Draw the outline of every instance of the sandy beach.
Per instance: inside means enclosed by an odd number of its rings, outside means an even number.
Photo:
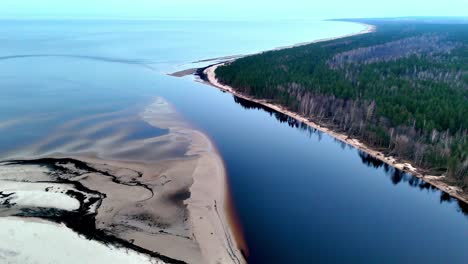
[[[52,140],[67,135],[67,131],[59,131],[57,135],[52,134],[49,139],[34,144],[12,160],[0,162],[0,203],[8,205],[0,210],[0,217],[25,216],[21,219],[43,218],[58,223],[63,223],[75,232],[100,242],[130,249],[152,258],[155,263],[229,263],[240,264],[245,262],[241,249],[243,243],[241,234],[230,226],[236,221],[230,218],[227,177],[223,161],[216,148],[205,134],[192,128],[177,112],[173,106],[162,98],[157,98],[136,118],[166,132],[155,137],[122,141],[126,136],[122,130],[117,130],[115,135],[110,135],[77,152],[73,152],[74,145],[86,140],[87,132],[74,138],[74,143],[68,143],[49,149],[43,147]],[[105,129],[119,121],[119,119],[99,123],[97,127],[92,126],[87,130]],[[73,119],[69,125],[83,121]],[[15,239],[20,239],[24,234],[19,232]],[[34,256],[37,252],[23,251]]]
[[[204,260],[200,263],[245,263],[241,250],[247,250],[241,248],[243,243],[242,238],[242,234],[236,234],[235,229],[231,228],[232,221],[236,219],[230,219],[227,178],[223,161],[215,147],[207,136],[199,131],[187,127],[184,123],[180,123],[179,118],[171,118],[170,112],[174,111],[172,107],[163,101],[156,101],[152,107],[162,107],[167,109],[163,120],[157,115],[153,115],[149,112],[153,111],[150,106],[142,116],[149,123],[161,127],[166,127],[170,129],[171,133],[182,134],[189,134],[191,139],[189,150],[185,155],[197,157],[196,164],[193,168],[191,176],[193,182],[190,187],[191,195],[187,202],[187,207],[190,213],[191,225],[194,239],[197,243],[201,251]],[[175,165],[172,169],[176,170],[178,169]],[[161,112],[159,109],[155,112]]]
[[[231,94],[249,101],[257,103],[289,116],[331,136],[362,151],[379,160],[395,168],[421,179],[437,188],[462,201],[468,204],[468,195],[462,192],[462,190],[458,187],[447,184],[444,180],[444,176],[425,175],[420,168],[417,168],[408,162],[399,160],[391,156],[387,156],[382,152],[375,150],[356,139],[351,138],[347,135],[335,131],[311,121],[307,118],[291,111],[279,105],[263,100],[252,97],[238,92],[231,87],[220,83],[216,77],[215,72],[216,68],[230,62],[225,62],[220,64],[212,65],[204,70],[208,84]],[[369,33],[376,30],[375,26],[368,25],[366,29],[354,35]],[[330,40],[332,39],[324,39],[306,43],[307,44]],[[297,44],[301,46],[306,44]]]

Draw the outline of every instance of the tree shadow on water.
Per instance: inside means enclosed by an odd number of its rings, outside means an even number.
[[[468,217],[468,204],[467,204],[460,200],[451,196],[447,193],[438,189],[434,186],[430,184],[419,178],[413,176],[395,168],[368,154],[362,151],[358,150],[358,154],[361,159],[362,163],[369,167],[376,169],[383,168],[383,170],[390,180],[393,185],[398,185],[401,183],[407,183],[410,187],[428,191],[440,193],[440,203],[456,203],[458,208],[456,210]]]

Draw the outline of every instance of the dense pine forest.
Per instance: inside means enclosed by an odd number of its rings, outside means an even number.
[[[266,52],[238,59],[216,70],[216,75],[221,82],[230,85],[240,92],[280,104],[309,118],[315,122],[346,133],[387,154],[413,163],[433,175],[446,175],[448,180],[468,190],[468,143],[467,139],[468,125],[468,24],[446,22],[409,20],[358,20],[377,27],[376,32],[280,50]]]

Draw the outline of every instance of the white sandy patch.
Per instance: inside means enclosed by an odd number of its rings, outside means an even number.
[[[0,263],[37,264],[62,263],[73,264],[99,263],[128,264],[134,263],[163,264],[164,262],[128,249],[120,249],[113,246],[107,246],[96,241],[89,240],[75,233],[64,225],[52,223],[40,220],[31,221],[13,217],[0,218],[0,258]]]
[[[14,204],[19,207],[37,207],[61,209],[71,211],[79,209],[80,205],[79,201],[65,194],[68,189],[66,185],[47,183],[32,183],[22,182],[0,181],[0,191],[5,195],[11,194],[11,196],[3,198],[0,198],[0,203],[1,203],[8,199],[10,204]]]

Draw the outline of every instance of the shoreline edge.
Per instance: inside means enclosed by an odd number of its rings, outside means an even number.
[[[414,167],[411,163],[398,160],[391,156],[388,156],[381,152],[370,147],[356,139],[354,139],[343,133],[335,131],[324,126],[320,125],[297,113],[291,111],[280,105],[269,102],[264,99],[258,99],[248,95],[239,92],[227,85],[220,83],[216,77],[215,72],[217,68],[226,64],[234,60],[227,61],[215,64],[202,69],[200,73],[204,75],[203,82],[220,90],[231,94],[238,97],[261,105],[291,117],[338,140],[366,153],[371,156],[395,168],[420,179],[428,183],[436,188],[465,203],[468,204],[468,196],[463,193],[459,187],[452,186],[442,180],[446,176],[439,176],[427,175],[421,172],[421,169]],[[310,44],[333,40],[375,32],[377,28],[376,26],[362,23],[358,23],[366,26],[365,29],[359,32],[338,37],[315,40],[310,42],[302,43],[272,50],[278,50],[297,47]]]

